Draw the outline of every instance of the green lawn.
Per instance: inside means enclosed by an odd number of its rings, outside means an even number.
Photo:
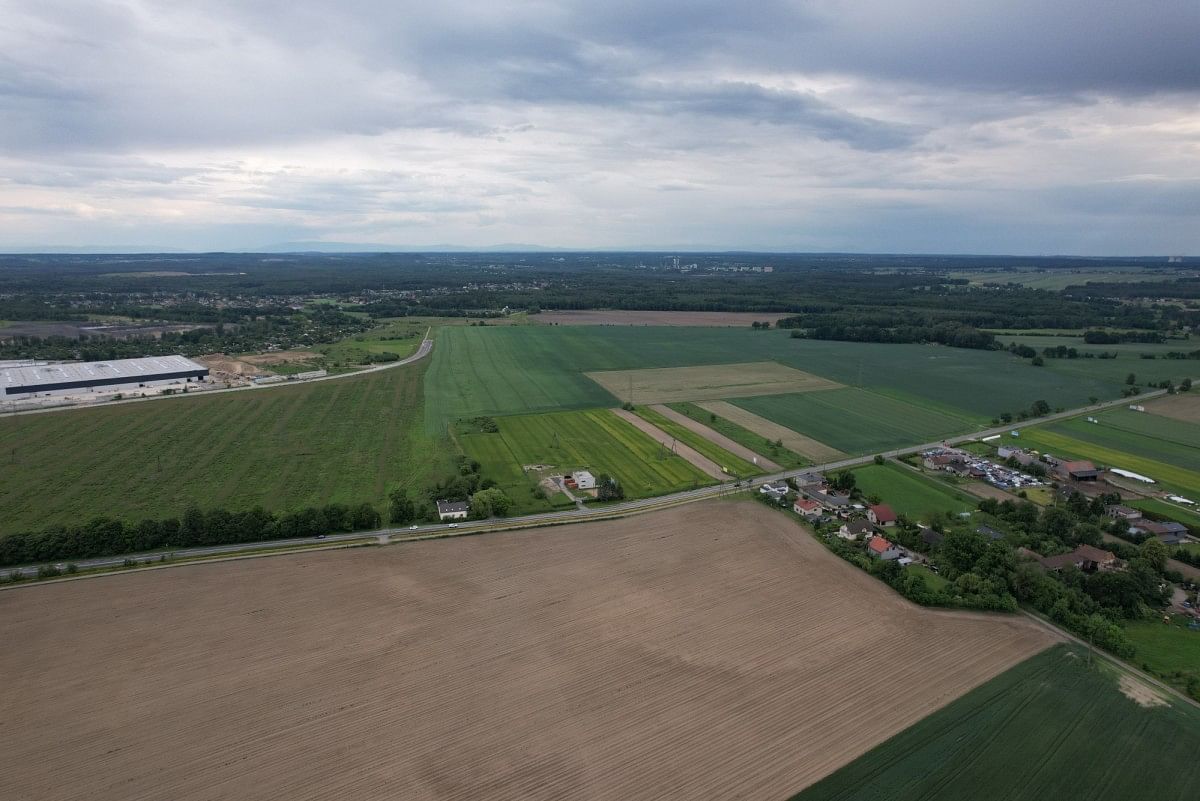
[[[664,455],[658,443],[606,409],[587,410],[502,417],[496,418],[500,433],[459,436],[460,442],[468,455],[480,461],[486,477],[494,478],[502,486],[515,488],[510,495],[520,504],[531,506],[525,499],[535,480],[522,475],[522,465],[547,464],[564,473],[585,468],[594,474],[609,473],[621,482],[628,498],[647,497],[707,485],[714,482],[679,456]],[[516,488],[526,487],[524,495]]]
[[[794,797],[794,801],[959,801],[966,798],[975,801],[1127,801],[1131,799],[1183,799],[1193,797],[1200,775],[1196,744],[1200,739],[1200,710],[1176,700],[1167,706],[1143,707],[1121,694],[1115,670],[1106,664],[1089,667],[1083,651],[1060,645],[1039,654],[942,708]]]
[[[857,485],[864,495],[877,495],[896,512],[916,521],[927,521],[931,516],[947,512],[956,513],[972,510],[976,504],[972,499],[941,483],[918,474],[904,467],[889,462],[883,465],[869,465],[853,470]]]
[[[674,410],[693,418],[719,433],[788,469],[807,466],[812,462],[788,449],[777,445],[763,437],[723,417],[713,414],[691,402],[680,402],[667,405]]]
[[[923,577],[928,588],[935,592],[943,591],[950,587],[951,583],[938,574],[934,573],[929,569],[922,565],[914,563],[906,567],[905,570]]]
[[[635,409],[635,414],[681,442],[691,447],[737,477],[742,478],[764,474],[763,469],[729,452],[687,428],[665,417],[660,413],[647,407],[640,406]]]
[[[12,417],[0,418],[0,532],[39,528],[106,515],[130,520],[179,516],[189,503],[240,510],[258,505],[277,511],[332,502],[373,502],[382,507],[389,489],[401,485],[417,488],[448,469],[449,444],[423,436],[421,377],[427,362],[364,375],[310,384]]]
[[[1187,677],[1192,676],[1200,677],[1200,632],[1187,629],[1187,618],[1182,615],[1174,615],[1170,624],[1165,624],[1159,620],[1130,622],[1125,625],[1126,634],[1137,648],[1136,663],[1146,665],[1152,672],[1181,687],[1186,687]]]
[[[1157,488],[1165,488],[1194,499],[1200,495],[1200,473],[1194,465],[1200,452],[1110,427],[1073,420],[1066,424],[1021,429],[1020,440],[1022,445],[1034,448],[1061,458],[1087,459],[1104,466],[1124,469],[1150,477],[1158,482]],[[1167,458],[1181,463],[1168,463]]]
[[[849,454],[865,454],[933,441],[955,434],[965,433],[978,429],[963,418],[928,409],[885,395],[853,388],[829,391],[735,399],[732,403]]]

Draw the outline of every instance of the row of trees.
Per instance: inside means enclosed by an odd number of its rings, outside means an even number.
[[[187,508],[181,518],[147,519],[133,524],[110,518],[96,518],[82,524],[52,527],[36,532],[19,532],[0,537],[0,565],[8,566],[32,562],[76,560],[158,549],[230,544],[317,536],[330,533],[377,529],[381,524],[381,516],[371,503],[354,505],[332,504],[284,513],[269,512],[259,507],[237,513],[221,508],[203,510],[194,506]]]

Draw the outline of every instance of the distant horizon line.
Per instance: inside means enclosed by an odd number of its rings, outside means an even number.
[[[192,249],[188,248],[154,248],[134,245],[108,246],[42,246],[6,248],[0,246],[0,256],[174,256],[185,255],[208,256],[228,254],[250,255],[372,255],[439,253],[518,254],[589,253],[679,255],[771,255],[844,256],[972,257],[977,258],[1066,258],[1096,260],[1130,259],[1143,260],[1162,260],[1166,263],[1180,263],[1176,259],[1191,261],[1198,257],[1171,253],[1090,255],[1074,253],[1038,253],[899,251],[807,250],[763,248],[687,247],[648,246],[619,248],[609,247],[562,247],[527,244],[498,244],[478,247],[444,244],[416,246],[305,242],[245,248]]]

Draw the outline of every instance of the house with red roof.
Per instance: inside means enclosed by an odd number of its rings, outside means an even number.
[[[892,527],[896,525],[897,520],[897,516],[890,506],[882,504],[872,505],[868,508],[867,517],[874,523],[882,527]]]
[[[901,549],[890,541],[883,537],[876,535],[869,540],[867,546],[867,551],[870,556],[887,561],[898,559],[903,555]]]
[[[821,505],[813,500],[805,498],[798,498],[793,505],[793,510],[799,515],[810,521],[815,521],[821,517],[823,512]]]

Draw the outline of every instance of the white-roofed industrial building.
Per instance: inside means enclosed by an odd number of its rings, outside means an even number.
[[[141,388],[198,382],[209,374],[208,368],[180,355],[106,361],[22,366],[0,369],[0,397],[8,401],[55,395],[74,395],[88,392],[134,390]]]

